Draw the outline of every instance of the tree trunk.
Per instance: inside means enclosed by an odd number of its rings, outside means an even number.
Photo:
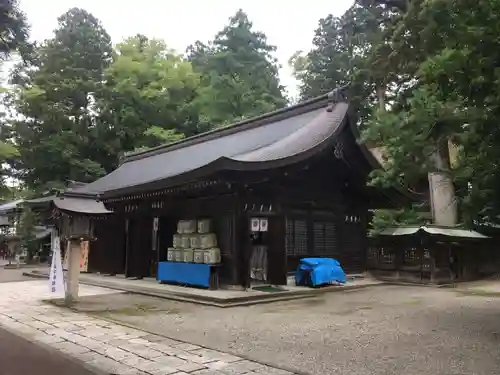
[[[445,226],[453,226],[457,225],[458,221],[457,203],[455,194],[455,190],[451,173],[448,140],[442,140],[437,142],[436,151],[433,156],[435,171],[428,174],[429,183],[431,211],[434,224]]]

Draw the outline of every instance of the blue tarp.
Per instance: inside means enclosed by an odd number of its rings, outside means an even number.
[[[319,286],[334,283],[344,283],[347,281],[345,272],[343,270],[340,264],[336,259],[328,258],[305,258],[301,259],[295,275],[296,285]]]

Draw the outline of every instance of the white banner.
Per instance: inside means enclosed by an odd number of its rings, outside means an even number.
[[[50,292],[53,293],[64,295],[65,291],[64,284],[64,280],[62,264],[60,244],[60,240],[58,236],[52,235],[52,260],[50,272],[49,277],[50,288]]]

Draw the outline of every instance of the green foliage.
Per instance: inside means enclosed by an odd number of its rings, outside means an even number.
[[[290,61],[301,84],[302,99],[323,93],[347,82],[351,82],[350,98],[359,108],[364,140],[370,145],[384,146],[385,169],[373,173],[371,183],[384,186],[392,186],[403,183],[407,186],[421,185],[428,172],[439,170],[449,171],[447,150],[449,141],[459,146],[452,173],[461,209],[461,220],[467,222],[474,220],[500,221],[500,200],[497,193],[500,180],[498,167],[500,159],[500,133],[496,124],[500,115],[499,106],[500,100],[498,63],[499,59],[500,3],[495,0],[433,0],[357,0],[353,6],[340,17],[328,16],[320,21],[313,43],[313,49],[307,54],[296,54]],[[387,216],[382,215],[380,219],[391,222]]]
[[[19,8],[19,2],[16,0],[4,0],[0,6],[0,64],[8,59],[13,52],[19,52],[24,58],[24,52],[28,51],[29,47],[28,40],[28,27],[24,13]],[[6,181],[10,174],[9,170],[5,168],[5,164],[19,155],[18,151],[15,145],[4,130],[6,127],[7,113],[0,112],[0,200],[8,200],[12,197],[11,189],[7,186]],[[0,86],[0,97],[5,97],[8,92],[6,88]]]
[[[201,76],[193,71],[191,64],[181,56],[168,49],[164,42],[159,40],[150,40],[144,36],[139,35],[128,39],[117,46],[115,61],[105,72],[106,94],[99,103],[101,116],[99,120],[107,125],[100,128],[102,132],[100,136],[108,153],[116,155],[120,153],[157,146],[164,142],[168,143],[181,137],[197,133],[197,126],[195,108],[193,101],[198,94]]]
[[[425,219],[422,214],[414,208],[409,209],[389,210],[375,210],[371,224],[371,232],[379,232],[387,228],[392,227],[406,225],[421,225],[426,224],[428,220]]]
[[[146,136],[153,137],[156,142],[160,144],[168,144],[176,142],[181,140],[185,137],[183,134],[178,132],[174,129],[165,129],[157,126],[153,126],[145,131],[144,135]]]
[[[433,157],[440,143],[447,147],[448,139],[462,132],[462,125],[468,120],[473,118],[471,109],[467,110],[458,97],[454,100],[450,97],[446,100],[442,100],[439,92],[434,85],[429,86],[422,86],[414,90],[412,95],[405,103],[407,110],[396,109],[391,111],[381,110],[375,110],[372,119],[368,122],[363,135],[365,140],[383,145],[386,156],[383,169],[375,171],[372,175],[372,183],[376,185],[389,186],[404,183],[411,186],[418,184],[424,175],[437,169]]]
[[[103,90],[103,75],[106,68],[110,64],[112,51],[110,38],[97,19],[84,10],[73,8],[59,18],[59,25],[54,34],[54,38],[46,41],[37,48],[34,66],[30,66],[17,73],[23,76],[22,84],[17,85],[13,93],[13,103],[18,114],[10,123],[11,132],[19,151],[19,159],[10,164],[18,172],[17,176],[33,189],[44,189],[45,185],[70,179],[82,181],[91,181],[107,172],[93,146],[99,143],[97,130],[100,124],[96,121],[95,102]]]
[[[411,180],[418,175],[437,167],[428,157],[432,150],[439,150],[450,139],[460,145],[457,165],[453,173],[462,210],[462,221],[483,220],[497,222],[500,218],[500,203],[496,192],[498,188],[498,161],[500,156],[497,145],[500,135],[496,124],[499,114],[498,64],[500,41],[494,36],[499,32],[500,5],[497,1],[485,0],[476,2],[439,0],[430,2],[424,1],[412,1],[392,36],[396,64],[392,67],[402,71],[411,71],[414,84],[396,97],[391,110],[372,123],[366,137],[376,141],[388,139],[387,147],[390,163],[388,170],[375,177],[380,180],[392,181],[397,174]]]
[[[35,228],[39,221],[38,215],[34,211],[28,207],[24,207],[22,212],[18,226],[17,231],[21,239],[21,248],[25,249],[28,253],[28,259],[32,259],[38,250],[38,245],[36,241],[36,228]]]
[[[258,115],[286,105],[278,79],[278,67],[272,55],[276,48],[268,45],[264,34],[252,30],[252,24],[240,10],[208,46],[198,42],[191,48],[187,58],[169,49],[163,41],[138,35],[127,39],[112,48],[110,37],[97,19],[85,10],[73,8],[61,16],[52,38],[34,47],[26,62],[15,67],[11,79],[14,89],[4,94],[3,105],[11,111],[2,127],[0,143],[0,161],[8,162],[11,175],[21,181],[32,191],[40,192],[65,186],[67,180],[90,182],[116,168],[122,155],[176,141],[241,119]],[[11,148],[15,144],[18,154]]]
[[[196,71],[202,75],[202,86],[199,97],[195,101],[200,117],[200,130],[204,131],[215,125],[224,126],[239,120],[256,116],[285,106],[287,102],[283,95],[283,88],[279,83],[277,62],[273,57],[276,47],[268,44],[265,34],[253,30],[253,26],[244,12],[240,9],[229,21],[228,25],[215,36],[214,40],[207,44],[198,41],[188,48],[188,57]]]
[[[157,126],[153,126],[145,131],[143,135],[149,139],[148,143],[152,146],[144,146],[136,148],[133,152],[145,151],[154,147],[162,145],[166,145],[177,142],[185,138],[184,134],[180,133],[174,129],[165,129]]]
[[[391,55],[387,41],[398,15],[385,5],[374,1],[356,1],[354,5],[340,17],[330,15],[320,20],[312,42],[314,48],[306,54],[297,52],[289,62],[294,70],[294,75],[300,82],[300,92],[302,100],[324,94],[340,86],[350,83],[350,90],[349,95],[351,103],[357,108],[361,121],[369,118],[376,102],[382,106],[386,99],[386,94],[385,86],[392,83],[395,78],[392,74],[386,74],[388,67],[388,61],[382,57]]]
[[[0,7],[0,61],[4,61],[9,57],[12,52],[25,50],[28,46],[27,40],[28,38],[28,27],[25,15],[19,8],[19,0],[2,0]]]

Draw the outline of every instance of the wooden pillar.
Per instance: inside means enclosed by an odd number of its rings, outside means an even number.
[[[131,273],[132,261],[130,256],[131,248],[130,241],[131,237],[130,232],[130,218],[126,217],[124,222],[125,230],[125,276],[126,278],[131,277]]]
[[[399,242],[395,244],[391,244],[390,248],[393,253],[394,265],[395,275],[397,280],[399,280],[401,276],[400,274],[401,272],[401,268],[404,263],[405,251],[404,247],[402,250]]]
[[[277,285],[287,285],[287,260],[285,238],[285,226],[286,224],[284,215],[279,215],[270,217],[269,218],[269,234],[268,259],[268,271],[269,283]]]
[[[232,285],[246,287],[249,282],[249,266],[250,240],[249,217],[244,207],[244,204],[247,200],[248,196],[248,192],[241,187],[239,188],[233,202],[234,206],[235,224],[235,232],[233,237],[232,262]]]
[[[429,247],[428,249],[430,257],[429,261],[430,263],[431,272],[430,276],[431,280],[431,283],[435,283],[436,281],[436,260],[437,252],[440,251],[441,251],[441,249],[431,248]],[[424,256],[425,254],[425,249],[424,251]]]
[[[250,271],[249,267],[251,254],[251,245],[249,225],[249,215],[245,212],[240,212],[237,222],[239,226],[239,235],[240,239],[239,244],[236,249],[234,260],[235,278],[239,284],[246,288],[250,286]]]
[[[233,232],[230,241],[230,249],[227,251],[231,254],[228,260],[229,264],[229,270],[227,277],[229,279],[229,283],[234,286],[239,286],[243,285],[241,274],[242,263],[241,258],[242,253],[244,250],[245,241],[244,243],[244,232],[243,213],[237,207],[235,212],[230,214],[235,216],[231,219],[233,222]]]

